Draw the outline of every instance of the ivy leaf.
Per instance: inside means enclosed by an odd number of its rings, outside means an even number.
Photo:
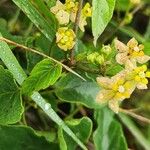
[[[96,149],[97,150],[128,150],[126,141],[124,136],[123,133],[121,125],[115,120],[113,118],[113,112],[109,110],[106,108],[105,108],[95,112],[95,118],[97,122],[98,126],[95,132],[93,137]]]
[[[92,130],[92,122],[89,117],[84,117],[80,119],[74,119],[66,121],[66,123],[72,130],[82,142],[87,142],[91,134]],[[60,149],[63,150],[75,150],[77,146],[77,144],[61,129],[63,128],[59,128],[58,132],[58,136],[60,145]]]
[[[115,5],[115,1],[117,0],[93,0],[92,3],[93,8],[92,13],[92,31],[94,38],[94,44],[96,45],[97,40],[98,38],[104,30],[112,17]]]
[[[97,82],[87,81],[86,82],[75,76],[69,73],[68,74],[59,80],[56,85],[56,94],[59,98],[60,99],[64,101],[75,103],[80,103],[90,108],[97,108],[101,107],[96,103],[96,96],[99,90],[99,86],[95,83]]]
[[[23,112],[23,108],[22,104],[21,97],[19,89],[16,84],[11,73],[7,70],[0,66],[0,124],[12,124],[18,122],[21,118],[21,116]]]
[[[36,135],[32,129],[30,128],[25,127],[21,126],[0,126],[0,149],[3,150],[24,150],[42,150],[40,149],[46,150],[50,150],[48,149],[54,150],[59,149],[57,144],[48,142],[44,137]]]
[[[61,74],[62,69],[61,65],[59,65],[55,63],[48,59],[45,59],[43,60],[36,65],[31,72],[30,76],[23,82],[22,89],[23,93],[30,94],[34,91],[39,91],[39,90],[47,88],[49,86],[54,84],[60,76]]]

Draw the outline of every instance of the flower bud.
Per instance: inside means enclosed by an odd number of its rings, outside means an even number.
[[[111,47],[109,46],[111,45],[103,45],[102,50],[101,48],[101,52],[107,55],[109,55],[112,51]]]
[[[96,62],[101,65],[104,64],[105,60],[103,55],[99,55],[99,56],[95,58]]]

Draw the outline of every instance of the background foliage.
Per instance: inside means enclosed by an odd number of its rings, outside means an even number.
[[[146,123],[139,116],[150,117],[149,95],[150,96],[149,90],[143,91],[135,91],[129,101],[125,101],[120,105],[126,110],[134,109],[130,112],[140,114],[136,116],[132,115],[135,119],[129,117],[125,111],[116,115],[107,106],[98,104],[95,100],[96,96],[100,89],[96,82],[96,77],[102,75],[113,76],[122,69],[122,65],[117,65],[114,59],[116,52],[114,48],[113,41],[117,36],[122,42],[127,42],[130,38],[134,37],[145,46],[144,52],[150,56],[150,4],[149,0],[142,0],[139,4],[135,5],[129,0],[99,0],[85,1],[91,3],[92,7],[92,18],[88,20],[85,32],[78,30],[77,41],[74,51],[76,63],[73,66],[70,61],[70,51],[64,52],[57,45],[55,41],[55,35],[59,25],[57,20],[54,15],[50,12],[50,8],[55,5],[56,0],[1,0],[0,3],[0,99],[0,150],[31,150],[46,149],[57,150],[74,150],[78,149],[101,150],[128,150],[126,149],[146,150],[150,150],[150,122],[147,118]],[[113,50],[105,59],[106,62],[111,62],[106,65],[99,63],[101,59],[94,60],[93,62],[87,57],[92,53],[99,52],[103,54],[102,48],[103,44],[110,44]],[[15,42],[13,43],[7,40],[8,39]],[[73,28],[73,24],[69,25]]]

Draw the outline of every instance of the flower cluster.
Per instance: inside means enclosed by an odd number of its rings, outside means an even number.
[[[56,3],[56,5],[50,9],[53,14],[55,14],[55,16],[57,19],[60,25],[65,26],[63,25],[67,26],[70,22],[75,23],[78,10],[79,4],[76,0],[66,0],[64,4],[57,0]],[[86,3],[84,7],[82,8],[79,21],[79,27],[84,33],[84,26],[87,25],[87,21],[86,21],[89,16],[90,18],[92,14],[92,10],[91,7],[89,3]],[[67,29],[71,32],[70,42],[69,47],[67,43],[62,40],[64,42],[60,42],[60,40],[57,41],[59,47],[64,50],[70,50],[74,45],[74,43],[75,35],[72,33],[75,32],[71,29]],[[61,27],[58,29],[58,33],[56,34],[56,38],[59,39],[60,39],[60,34],[59,35],[60,30],[62,30],[67,27]],[[72,39],[73,37],[73,40],[71,40]],[[58,35],[59,37],[57,37]]]
[[[67,25],[69,22],[70,21],[74,23],[75,23],[77,13],[79,5],[79,3],[74,0],[66,0],[65,3],[66,4],[63,4],[58,0],[57,1],[55,6],[51,8],[51,12],[54,13],[60,25]],[[92,11],[91,7],[89,3],[86,3],[81,12],[79,26],[79,27],[84,33],[84,26],[87,25],[86,19],[92,15]]]
[[[150,71],[148,71],[147,66],[142,64],[147,62],[150,58],[149,56],[145,55],[143,50],[144,46],[140,44],[139,46],[138,43],[135,39],[136,38],[132,38],[126,45],[118,40],[115,40],[115,46],[118,51],[117,55],[116,56],[116,60],[119,64],[124,65],[124,70],[118,73],[114,76],[110,78],[108,77],[98,77],[97,80],[98,84],[100,85],[102,89],[98,94],[96,100],[101,103],[108,103],[109,107],[116,113],[118,113],[119,109],[119,104],[122,100],[130,98],[131,95],[136,88],[141,89],[147,89],[148,79],[149,77],[150,79]]]
[[[68,27],[63,27],[59,28],[57,33],[56,34],[56,43],[58,44],[58,48],[59,47],[65,51],[69,50],[67,49],[72,49],[75,43],[74,41],[75,35],[72,29],[68,29]]]

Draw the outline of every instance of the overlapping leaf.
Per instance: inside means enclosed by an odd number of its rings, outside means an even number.
[[[99,90],[99,88],[96,82],[90,81],[86,81],[86,82],[75,76],[69,73],[69,74],[60,79],[56,85],[56,95],[62,100],[73,103],[81,103],[86,106],[90,108],[96,108],[100,107],[96,102],[96,96]]]
[[[23,114],[23,109],[22,105],[20,92],[19,89],[16,84],[13,78],[13,77],[9,71],[5,69],[1,66],[0,67],[0,124],[12,124],[18,122],[21,118],[22,112]]]
[[[94,38],[94,40],[95,46],[98,38],[104,30],[112,17],[114,8],[115,6],[115,0],[93,0],[92,3],[93,7],[92,16],[92,30]]]
[[[67,121],[66,122],[66,123],[72,130],[82,142],[87,142],[88,139],[91,133],[92,129],[92,122],[88,117],[84,117],[80,119],[74,119]],[[58,134],[60,145],[60,149],[63,150],[75,150],[77,146],[77,144],[71,139],[70,138],[62,129],[63,128],[59,128]]]
[[[128,150],[125,138],[123,134],[123,132],[121,126],[113,117],[113,113],[109,110],[105,108],[105,109],[100,110],[95,113],[95,119],[97,120],[98,126],[98,127],[94,133],[94,137],[93,137],[96,149],[97,150]]]
[[[42,150],[40,149],[47,150],[54,150],[59,149],[58,145],[57,144],[48,142],[45,138],[41,136],[37,136],[31,128],[29,128],[21,126],[0,126],[0,149],[3,150]]]

